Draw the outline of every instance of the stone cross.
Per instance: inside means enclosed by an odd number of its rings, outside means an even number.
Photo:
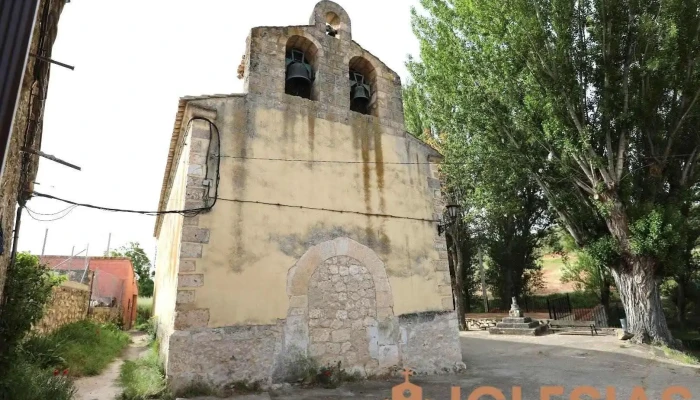
[[[521,312],[520,308],[517,303],[516,298],[517,297],[512,297],[512,301],[511,308],[509,312],[509,316],[519,318],[523,317],[522,310]]]

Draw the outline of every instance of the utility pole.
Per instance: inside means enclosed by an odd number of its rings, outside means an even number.
[[[80,283],[83,283],[83,279],[84,280],[88,270],[89,262],[89,255],[88,257],[89,249],[89,242],[86,247],[85,259],[84,268],[84,273],[81,279]]]
[[[45,248],[47,240],[48,232],[48,228],[46,228],[45,233],[45,234],[42,247],[41,258],[39,259],[43,259],[43,257],[45,253]]]
[[[488,314],[488,303],[486,287],[485,274],[483,262],[483,256],[482,251],[480,248],[478,253],[479,259],[479,263],[481,279],[482,293],[483,300],[484,306],[484,312]]]
[[[110,231],[108,238],[107,249],[105,255],[107,257],[111,256],[110,255],[110,251],[111,237],[111,233]]]

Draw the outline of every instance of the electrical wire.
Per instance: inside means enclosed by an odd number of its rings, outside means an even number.
[[[78,207],[74,205],[72,205],[60,211],[53,213],[42,213],[34,211],[25,206],[25,208],[31,212],[36,215],[45,216],[51,216],[60,214],[72,208]]]
[[[410,220],[425,222],[442,222],[437,220],[413,217],[401,216],[389,214],[371,213],[349,210],[341,210],[318,207],[314,207],[277,203],[259,201],[235,199],[219,198],[219,200],[231,202],[264,205],[291,208],[341,213],[361,215],[365,216],[386,218]]]
[[[69,215],[72,211],[78,207],[79,206],[71,206],[66,209],[67,211],[65,214],[60,216],[56,218],[48,219],[44,219],[38,218],[33,214],[35,214],[33,211],[26,207],[24,208],[27,210],[27,214],[33,219],[39,222],[53,222],[61,219],[64,218]]]
[[[278,203],[249,200],[221,198],[216,199],[230,202],[265,205],[280,207],[322,211],[349,214],[354,214],[366,216],[375,217],[410,220],[425,222],[442,222],[437,220],[413,217],[401,216],[389,214],[372,213],[350,210],[343,210],[315,207]],[[89,204],[75,202],[70,200],[59,198],[55,196],[34,192],[34,195],[51,199],[63,202],[77,206],[106,211],[115,212],[132,213],[153,216],[176,213],[181,214],[191,212],[199,212],[210,209],[209,207],[186,210],[158,211],[149,211],[122,209],[98,206]]]

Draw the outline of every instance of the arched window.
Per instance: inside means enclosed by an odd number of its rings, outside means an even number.
[[[376,109],[375,105],[377,96],[375,92],[376,86],[376,72],[373,66],[365,59],[361,57],[353,57],[349,64],[350,94],[350,107],[352,111],[368,115],[376,115]]]
[[[285,74],[285,93],[291,95],[313,100],[318,100],[318,94],[314,84],[317,65],[316,57],[318,50],[314,43],[302,36],[292,36],[288,41],[286,47]]]

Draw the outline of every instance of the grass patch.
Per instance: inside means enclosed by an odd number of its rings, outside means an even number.
[[[668,358],[684,363],[694,365],[700,365],[700,360],[695,355],[670,348],[665,346],[661,346],[660,348]]]
[[[165,376],[158,356],[157,345],[158,344],[154,343],[148,353],[139,359],[132,361],[125,361],[120,372],[119,383],[124,389],[120,399],[125,400],[168,399],[172,397],[168,391]]]
[[[57,344],[57,349],[54,355],[62,359],[62,366],[69,370],[71,376],[91,376],[99,374],[105,367],[117,357],[128,344],[130,340],[128,334],[120,330],[113,324],[100,324],[85,320],[76,323],[65,325],[44,339]]]

